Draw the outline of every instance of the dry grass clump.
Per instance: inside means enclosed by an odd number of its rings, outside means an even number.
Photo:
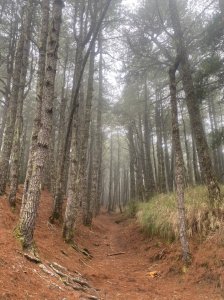
[[[151,236],[158,236],[168,241],[173,241],[179,238],[179,228],[178,213],[175,193],[171,193],[167,194],[161,194],[154,197],[147,203],[139,203],[138,207],[137,218],[144,231]],[[213,211],[209,208],[206,187],[202,186],[198,186],[193,188],[187,188],[185,192],[186,222],[187,220],[187,233],[189,237],[196,235],[200,237],[205,237],[208,233],[221,227],[224,213],[224,204],[222,204],[221,211],[221,215]],[[222,193],[224,193],[224,187],[222,187]]]

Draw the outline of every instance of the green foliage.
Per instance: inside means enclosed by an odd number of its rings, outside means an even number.
[[[220,77],[222,73],[223,63],[222,59],[217,55],[214,55],[203,60],[194,76],[196,92],[198,100],[202,100],[204,99],[210,94],[210,90],[216,88],[216,85],[212,84],[210,87],[209,82],[212,77],[212,81],[214,81],[214,77],[219,78],[220,83],[222,81],[221,77]]]
[[[157,236],[169,242],[179,239],[179,223],[177,206],[175,193],[171,193],[169,194],[161,194],[154,197],[147,203],[141,203],[138,207],[137,218],[144,232],[151,236]],[[187,231],[188,237],[197,236],[201,238],[205,237],[209,232],[215,230],[221,226],[220,218],[214,212],[209,209],[207,198],[207,189],[203,186],[198,186],[198,187],[186,189],[185,197],[186,213]],[[220,209],[224,210],[224,206]],[[223,191],[224,193],[224,187],[222,187]]]
[[[205,33],[205,37],[203,38],[203,42],[205,47],[216,46],[221,43],[220,42],[220,41],[223,37],[223,28],[222,19],[220,14],[218,14],[214,16],[212,21],[207,25]]]
[[[135,201],[130,201],[128,204],[126,211],[126,215],[129,217],[135,217],[139,209],[139,203]]]

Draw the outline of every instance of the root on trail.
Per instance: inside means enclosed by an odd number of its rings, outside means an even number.
[[[95,300],[100,299],[100,298],[97,292],[87,281],[79,272],[75,271],[75,274],[74,272],[70,272],[68,269],[61,265],[55,262],[49,263],[51,262],[47,262],[43,263],[40,259],[35,256],[34,256],[29,253],[25,253],[19,252],[21,254],[27,259],[32,262],[38,264],[39,267],[41,271],[47,275],[47,278],[42,276],[38,273],[42,279],[43,279],[49,283],[49,280],[52,285],[58,286],[57,287],[61,289],[63,288],[60,285],[55,283],[51,281],[48,277],[57,279],[58,280],[60,284],[62,282],[65,287],[69,287],[76,291],[80,291],[85,293],[85,295],[81,297],[83,298],[81,299],[91,299]]]

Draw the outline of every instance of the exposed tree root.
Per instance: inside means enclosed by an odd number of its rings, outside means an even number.
[[[41,276],[35,269],[35,271],[40,277],[54,285],[61,288],[60,286],[53,282],[49,281],[49,277],[54,278],[58,280],[64,284],[64,286],[67,286],[71,288],[76,291],[80,291],[85,293],[85,295],[83,299],[91,299],[95,300],[100,299],[97,294],[97,292],[82,276],[79,272],[76,272],[72,273],[66,268],[55,262],[49,263],[49,262],[44,264],[39,258],[31,252],[19,252],[19,254],[23,255],[25,258],[34,263],[38,265],[41,270],[48,277]],[[83,252],[88,253],[88,257],[91,255],[85,250],[80,249],[82,254]]]

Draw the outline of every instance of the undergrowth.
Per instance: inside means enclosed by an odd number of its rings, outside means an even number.
[[[179,228],[178,213],[175,193],[170,193],[168,194],[160,194],[154,197],[147,203],[131,203],[127,211],[131,215],[135,214],[144,232],[151,236],[157,236],[167,241],[171,242],[179,238]],[[205,237],[208,233],[221,227],[224,210],[224,204],[222,204],[221,211],[221,215],[210,209],[208,204],[207,193],[207,189],[203,186],[200,186],[192,188],[187,188],[185,192],[185,203],[186,213],[187,231],[188,237],[197,236],[201,238]],[[222,187],[222,195],[224,191],[224,187]]]

